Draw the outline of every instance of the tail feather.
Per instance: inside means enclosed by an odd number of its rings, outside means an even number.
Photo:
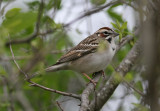
[[[45,71],[50,72],[59,71],[57,70],[62,70],[66,69],[67,63],[64,63],[60,64],[56,64],[45,69]]]

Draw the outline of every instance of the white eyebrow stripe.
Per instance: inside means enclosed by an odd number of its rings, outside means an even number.
[[[81,45],[88,46],[98,46],[98,44],[83,44]]]
[[[108,39],[112,37],[111,36],[108,36],[104,39]]]

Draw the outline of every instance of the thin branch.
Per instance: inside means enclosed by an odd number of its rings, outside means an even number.
[[[111,1],[111,2],[106,4],[93,9],[88,9],[91,10],[87,12],[80,16],[68,23],[63,26],[66,27],[67,27],[72,24],[81,19],[85,17],[96,13],[100,11],[100,10],[104,10],[103,9],[108,7],[112,5],[114,5],[122,2],[120,1],[122,0],[118,0],[116,1]]]
[[[133,40],[134,37],[129,35],[123,38],[122,39],[116,49],[116,52],[120,50],[125,44],[132,40]]]
[[[85,111],[85,109],[88,109],[89,103],[89,95],[93,92],[95,87],[93,83],[89,83],[82,93],[81,96],[81,106],[79,111]],[[101,73],[97,73],[93,79],[95,82],[98,82],[100,78],[102,75]]]
[[[11,43],[12,44],[17,44],[30,42],[31,40],[35,38],[39,35],[43,35],[42,36],[44,35],[53,33],[56,29],[54,28],[55,29],[50,29],[42,33],[39,32],[39,28],[40,20],[43,10],[42,12],[43,8],[43,0],[42,1],[39,9],[38,20],[37,18],[36,28],[35,32],[31,35],[30,36],[23,39],[19,39],[10,41],[6,43],[6,47],[7,46]],[[89,9],[91,10],[83,14],[75,19],[68,23],[63,25],[64,29],[65,28],[69,26],[79,20],[85,17],[96,13],[103,9],[108,7],[112,5],[114,5],[118,3],[121,3],[121,1],[120,1],[116,0],[118,1],[113,1],[105,5],[92,9]]]
[[[56,103],[60,109],[62,111],[64,111],[60,105],[60,104],[57,100]]]
[[[63,95],[64,96],[69,96],[80,100],[81,99],[80,96],[75,94],[71,93],[64,92],[49,88],[36,83],[32,81],[31,80],[28,74],[23,71],[18,64],[15,59],[15,57],[10,43],[10,49],[14,63],[15,63],[19,71],[23,74],[24,74],[25,77],[27,82],[31,83],[31,86],[33,86],[41,88],[48,91]]]
[[[1,4],[0,2],[0,17],[3,15],[7,6],[14,1],[16,0],[11,0],[6,3],[3,7],[1,7],[2,3],[3,0],[0,0]]]
[[[1,5],[3,0],[0,0],[0,14],[1,12]]]
[[[19,60],[28,59],[31,57],[29,56],[15,56],[14,60],[15,58],[15,60]],[[9,61],[13,60],[13,59],[12,57],[0,57],[0,60],[5,61]]]
[[[140,95],[144,97],[145,95],[145,94],[136,88],[131,84],[123,77],[122,78],[124,82],[125,83],[130,87],[136,92]]]
[[[40,22],[42,17],[44,6],[44,2],[45,1],[41,0],[40,6],[39,7],[37,19],[36,26],[36,32],[39,33]]]
[[[127,36],[122,38],[119,44],[116,49],[116,52],[120,50],[125,44],[132,40],[133,40],[135,35],[138,35],[139,31],[139,29],[137,28],[135,28],[134,35],[130,36],[132,35],[127,35]]]
[[[29,78],[28,74],[25,73],[20,67],[16,61],[15,58],[11,45],[10,43],[10,49],[12,56],[13,60],[20,72],[24,74],[25,78]]]
[[[8,82],[6,78],[4,76],[2,79],[2,83],[3,89],[4,99],[5,101],[3,102],[9,102],[10,104],[11,105],[7,106],[8,111],[14,111],[14,103],[12,99],[13,99],[12,94],[10,93],[8,88],[9,86],[8,87]],[[2,98],[1,97],[1,99],[2,99]]]
[[[28,37],[23,39],[19,39],[10,41],[7,42],[6,45],[7,46],[11,44],[15,44],[24,43],[30,42],[32,39],[36,38],[39,32],[40,27],[40,23],[43,12],[44,6],[44,1],[42,0],[41,1],[39,8],[37,19],[37,20],[34,33]]]
[[[38,35],[45,36],[45,35],[53,33],[56,29],[56,28],[52,29],[49,29],[44,32],[39,32]]]
[[[136,7],[132,4],[131,4],[130,0],[129,2],[125,0],[122,0],[122,3],[127,5],[134,9],[136,11],[138,11],[138,8]],[[136,0],[134,0],[134,1],[135,1]],[[133,1],[132,0],[132,2],[133,2]]]
[[[46,87],[42,85],[36,83],[30,80],[26,80],[30,83],[31,83],[31,86],[33,86],[41,88],[45,90],[59,94],[64,95],[62,96],[67,96],[75,98],[80,100],[81,99],[79,95],[71,93],[64,92],[53,89]]]

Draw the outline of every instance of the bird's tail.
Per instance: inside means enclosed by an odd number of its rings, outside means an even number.
[[[62,70],[66,69],[67,65],[67,63],[62,63],[60,64],[56,64],[49,67],[44,70],[47,72],[52,72],[60,70]]]

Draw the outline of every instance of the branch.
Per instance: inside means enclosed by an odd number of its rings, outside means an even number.
[[[114,5],[122,2],[120,1],[122,0],[118,0],[116,1],[112,1],[109,3],[98,7],[93,9],[88,9],[91,10],[87,12],[78,17],[70,22],[64,25],[64,27],[67,27],[72,24],[81,19],[85,17],[96,13],[103,9],[108,7],[112,5]]]
[[[42,1],[39,8],[39,12],[37,20],[35,32],[33,34],[26,38],[22,39],[20,39],[9,41],[6,43],[6,46],[9,46],[10,42],[12,44],[17,44],[30,42],[31,40],[35,38],[39,35],[43,35],[42,36],[44,35],[53,33],[56,29],[54,28],[55,29],[50,29],[44,32],[43,33],[39,32],[39,29],[40,19],[42,15],[44,5],[43,0]],[[98,12],[103,9],[108,7],[112,5],[114,5],[118,3],[121,3],[121,1],[117,1],[119,0],[115,1],[114,1],[102,6],[98,7],[99,8],[89,9],[92,11],[89,11],[83,14],[75,19],[68,23],[63,25],[63,28],[65,28],[69,26],[79,20],[85,17]]]
[[[81,106],[79,111],[86,111],[88,108],[90,111],[89,104],[89,96],[94,90],[94,85],[91,83],[89,84],[88,85],[83,92],[81,96]],[[127,36],[125,37],[124,37],[122,41],[121,41],[117,47],[116,53],[117,52],[119,51],[117,50],[121,50],[119,49],[131,40],[134,38],[131,36]],[[98,82],[99,78],[100,80],[101,74],[98,74],[92,79],[96,82]]]
[[[63,95],[64,96],[69,96],[80,100],[81,99],[80,96],[75,94],[71,93],[64,92],[49,88],[36,83],[32,81],[31,80],[28,74],[23,71],[20,67],[18,63],[16,62],[14,54],[10,43],[10,49],[12,56],[14,62],[21,73],[24,74],[25,77],[27,82],[31,83],[31,86],[33,86],[41,88],[48,91]]]
[[[59,102],[57,100],[56,103],[61,111],[64,111],[61,106]]]
[[[6,107],[8,110],[9,111],[14,111],[15,110],[14,106],[13,97],[11,93],[10,92],[8,87],[9,87],[8,85],[8,81],[7,81],[6,77],[1,76],[4,78],[1,79],[2,83],[3,88],[2,86],[3,92],[4,95],[2,97],[4,97],[4,102],[9,102],[9,104],[11,104]],[[3,98],[1,98],[1,99],[2,99]]]
[[[122,39],[116,49],[116,53],[117,52],[127,43],[132,40],[133,40],[134,37],[129,35],[127,36],[122,38]]]
[[[1,5],[3,0],[0,0],[0,14],[1,12]]]
[[[96,104],[97,102],[96,106],[96,110],[100,110],[102,107],[108,100],[111,96],[122,80],[121,78],[121,80],[117,80],[116,76],[120,74],[121,76],[125,76],[126,74],[132,67],[135,63],[138,57],[140,56],[141,52],[141,45],[140,41],[137,41],[137,42],[125,58],[120,64],[117,68],[117,72],[115,72],[112,76],[107,82],[104,86],[104,88],[103,86],[99,92],[98,91],[96,102],[97,100]],[[95,105],[95,99],[94,99],[89,106],[90,111],[94,111]]]
[[[9,41],[6,43],[6,46],[10,46],[8,45],[13,44],[25,43],[29,42],[33,39],[36,38],[39,32],[40,27],[39,29],[40,23],[40,22],[43,12],[44,5],[44,1],[42,0],[41,1],[39,8],[37,19],[37,20],[34,33],[28,37],[23,39],[20,39]]]
[[[93,83],[89,83],[82,93],[81,98],[81,106],[79,111],[85,111],[85,109],[88,109],[89,103],[89,95],[93,92],[95,87]],[[98,82],[101,76],[101,73],[98,73],[98,75],[97,73],[93,79],[95,82]]]
[[[14,60],[15,58],[15,60],[19,60],[28,59],[31,57],[29,56],[15,56]],[[13,60],[13,59],[12,57],[4,57],[0,56],[0,60],[5,61],[9,61]]]
[[[0,63],[4,69],[7,73],[7,75],[3,76],[2,75],[0,78],[2,77],[2,81],[4,76],[4,78],[7,83],[8,91],[8,92],[10,96],[10,101],[7,102],[10,102],[11,106],[13,103],[13,107],[17,101],[18,102],[19,102],[26,111],[33,111],[33,109],[30,103],[24,94],[24,92],[20,90],[21,88],[21,84],[19,83],[18,85],[17,82],[19,79],[17,76],[14,75],[18,75],[14,73],[13,68],[10,63],[10,61],[6,61],[0,60]],[[5,58],[7,59],[7,55]],[[1,86],[1,81],[0,84]],[[9,110],[12,111],[14,110]]]
[[[1,7],[3,0],[0,0],[0,17],[3,16],[4,13],[7,6],[11,3],[15,1],[16,0],[11,0],[6,3],[3,7]]]
[[[124,83],[125,83],[136,92],[143,97],[145,97],[145,94],[139,90],[137,89],[131,84],[123,77],[122,78]]]
[[[138,35],[139,31],[140,32],[139,28],[135,28],[134,35],[134,36],[130,36],[132,35],[127,35],[127,36],[122,38],[119,44],[116,49],[116,52],[120,50],[125,44],[132,40],[133,40],[134,37],[135,36]]]

